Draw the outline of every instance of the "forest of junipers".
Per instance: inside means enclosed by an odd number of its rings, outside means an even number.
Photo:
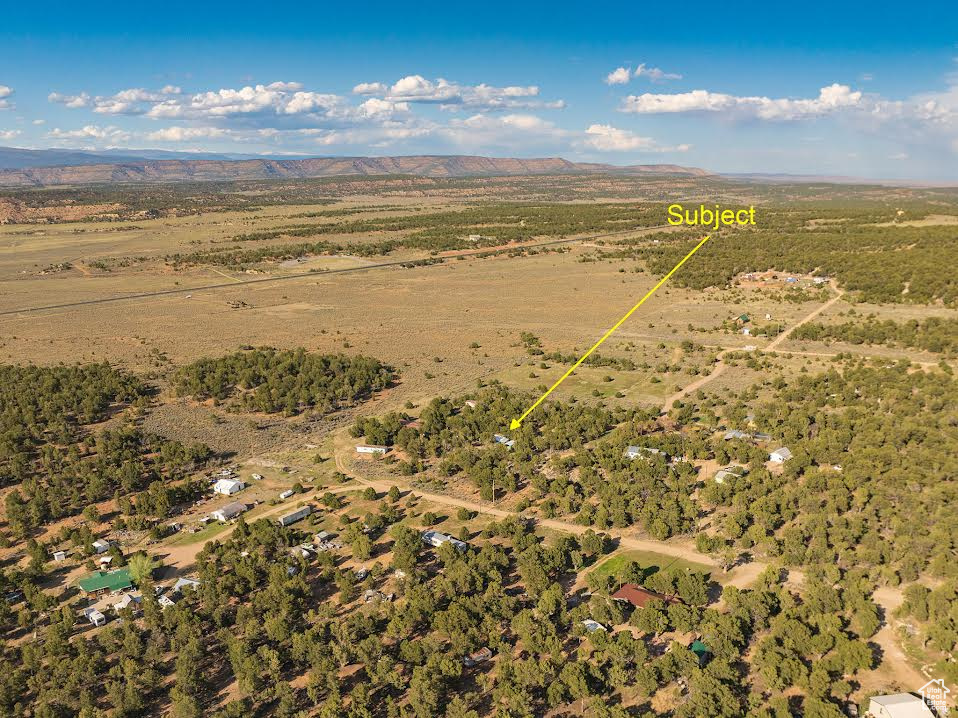
[[[954,357],[958,351],[958,318],[930,317],[925,319],[902,322],[891,320],[880,321],[874,318],[868,318],[832,324],[809,322],[797,328],[792,334],[792,338],[819,341],[833,340],[854,344],[883,345],[914,348]]]
[[[611,601],[603,589],[578,604],[568,601],[560,581],[596,562],[609,548],[608,538],[591,532],[544,542],[515,517],[487,526],[464,554],[447,545],[438,550],[424,548],[417,531],[401,523],[411,504],[390,491],[373,515],[375,554],[390,553],[361,580],[326,553],[309,560],[291,557],[288,549],[305,539],[303,532],[261,520],[247,526],[242,520],[228,540],[210,542],[197,558],[200,589],[162,611],[145,579],[142,619],[112,623],[92,636],[77,635],[73,609],[45,605],[49,617],[41,643],[8,644],[0,658],[0,710],[10,716],[145,716],[168,710],[174,718],[270,716],[336,718],[476,718],[481,714],[526,718],[569,708],[603,718],[622,718],[648,711],[654,692],[680,681],[687,697],[672,714],[677,718],[782,718],[799,713],[813,718],[840,718],[839,704],[875,660],[865,640],[877,624],[857,617],[869,595],[860,575],[811,572],[801,598],[783,585],[778,571],[767,571],[752,590],[725,589],[723,610],[709,605],[710,577],[670,568],[646,577],[647,584],[678,598],[671,605],[657,599],[640,611]],[[480,647],[492,648],[497,665],[465,668],[462,657]],[[398,591],[398,602],[357,603],[358,594],[369,588]],[[698,635],[710,648],[710,659],[702,663],[677,636]],[[585,618],[627,626],[614,632],[586,632],[581,623]],[[218,689],[236,680],[236,692],[219,708]],[[0,627],[11,632],[15,616],[0,606]],[[23,627],[34,621],[28,608],[18,619]],[[347,527],[359,519],[345,512],[342,521]],[[635,573],[635,567],[625,566],[619,581]],[[632,706],[628,711],[619,703],[627,692]]]
[[[203,400],[228,401],[245,410],[293,415],[308,411],[324,414],[367,398],[376,392],[386,388],[395,377],[394,371],[376,359],[362,356],[309,354],[305,349],[283,350],[261,348],[244,350],[223,357],[203,359],[180,369],[174,378],[174,388],[177,394]]]

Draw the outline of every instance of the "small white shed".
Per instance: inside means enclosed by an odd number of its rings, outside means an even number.
[[[782,447],[771,452],[769,459],[772,463],[781,464],[792,458],[793,454],[787,447]]]

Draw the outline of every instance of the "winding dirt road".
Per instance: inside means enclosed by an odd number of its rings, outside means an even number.
[[[716,354],[716,361],[711,373],[694,381],[679,391],[666,398],[662,406],[662,412],[667,413],[675,402],[708,384],[722,374],[729,365],[724,362],[724,358],[728,353],[742,350],[738,348],[728,348]],[[836,295],[787,328],[770,342],[761,350],[765,352],[775,351],[790,335],[794,330],[812,320],[839,301],[844,296],[844,292],[832,283],[832,289],[836,290]]]

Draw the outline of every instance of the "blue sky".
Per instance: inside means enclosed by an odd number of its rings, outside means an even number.
[[[692,3],[669,7],[629,4],[495,3],[313,3],[184,3],[176,1],[140,7],[117,3],[18,5],[5,10],[0,29],[0,144],[20,147],[137,148],[321,155],[459,153],[528,157],[547,156],[615,163],[674,163],[727,172],[781,172],[958,181],[958,12],[953,3],[916,3],[911,7],[860,3],[740,4]]]

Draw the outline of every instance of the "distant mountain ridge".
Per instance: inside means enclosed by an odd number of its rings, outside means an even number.
[[[296,159],[259,158],[245,159],[218,158],[160,159],[95,155],[95,160],[80,158],[73,164],[69,151],[59,150],[15,150],[15,152],[32,152],[29,165],[11,167],[3,161],[10,148],[0,148],[0,187],[37,187],[88,184],[312,178],[351,175],[409,175],[439,178],[549,174],[670,174],[700,177],[712,174],[703,170],[675,165],[643,165],[621,166],[593,163],[576,163],[560,158],[516,159],[458,155],[428,155],[381,157],[331,157]],[[65,162],[53,161],[47,166],[34,164],[42,152],[60,153]]]

